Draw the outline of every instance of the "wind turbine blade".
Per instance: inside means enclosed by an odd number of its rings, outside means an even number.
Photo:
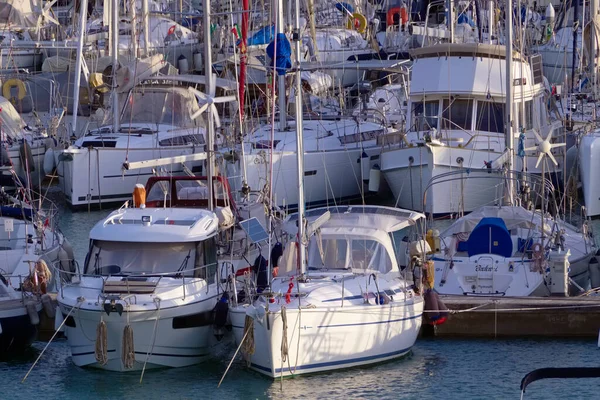
[[[558,164],[558,163],[555,158],[553,154],[550,152],[547,153],[547,154],[550,159],[551,159],[555,166],[559,165]]]
[[[193,119],[195,119],[199,117],[202,113],[206,111],[210,104],[206,103],[199,108],[199,110],[194,113],[191,117]]]
[[[54,16],[46,15],[45,19],[47,20],[45,21],[52,23],[56,25],[60,25],[60,22],[53,17]]]
[[[537,131],[537,130],[534,129],[533,132],[535,136],[538,141],[538,142],[542,142],[543,140],[542,138]]]
[[[538,168],[539,165],[544,155],[544,153],[540,153],[537,160],[535,167]]]
[[[213,103],[211,106],[211,112],[214,118],[216,128],[220,128],[221,124],[220,118],[218,114],[218,111],[215,105]]]
[[[212,70],[210,73],[212,74],[211,85],[208,89],[210,90],[208,92],[209,96],[210,96],[214,98],[215,97],[216,87],[216,81],[217,77],[216,74],[212,73]]]
[[[524,148],[525,151],[533,151],[539,149],[537,148],[539,147],[536,146],[532,147]]]
[[[551,144],[551,148],[554,148],[566,146],[566,143],[553,143],[555,144]]]
[[[223,96],[214,98],[214,103],[221,103],[232,102],[237,100],[237,97],[232,95],[230,96]]]

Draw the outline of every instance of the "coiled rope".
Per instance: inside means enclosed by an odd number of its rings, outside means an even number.
[[[134,365],[135,361],[135,354],[134,341],[133,330],[129,322],[129,311],[127,311],[127,324],[124,328],[123,332],[122,345],[122,360],[123,366],[127,369],[132,369]]]
[[[107,348],[107,327],[105,322],[101,318],[101,320],[97,327],[97,334],[95,344],[95,358],[98,363],[102,366],[106,365],[108,361]]]

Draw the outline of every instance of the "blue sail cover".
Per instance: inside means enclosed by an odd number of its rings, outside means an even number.
[[[495,218],[489,217],[487,218],[482,218],[470,235],[467,241],[467,251],[469,257],[484,254],[492,254],[507,257],[512,256],[513,246],[510,234],[504,222],[501,218]]]
[[[292,67],[291,58],[291,45],[284,33],[278,33],[276,38],[277,42],[277,52],[276,57],[274,53],[275,47],[275,41],[271,42],[267,47],[266,51],[268,56],[272,60],[271,66],[273,66],[273,60],[278,75],[285,75],[288,69]]]
[[[352,14],[354,12],[354,8],[351,4],[343,2],[339,2],[335,4],[336,9],[344,13],[348,13]]]
[[[275,30],[275,25],[271,25],[262,28],[258,31],[253,34],[247,41],[247,46],[256,45],[263,45],[269,43],[274,40]]]

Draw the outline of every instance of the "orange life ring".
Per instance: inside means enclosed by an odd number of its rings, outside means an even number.
[[[394,17],[397,13],[399,16],[401,26],[402,25],[404,25],[408,23],[408,15],[406,7],[396,7],[389,9],[387,13],[387,26],[391,26],[395,25],[394,21]]]
[[[394,7],[390,9],[389,9],[387,13],[387,19],[386,17],[387,25],[388,27],[394,25],[394,15],[398,14],[401,18],[401,7]]]

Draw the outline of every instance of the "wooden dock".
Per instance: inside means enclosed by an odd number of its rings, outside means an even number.
[[[433,329],[424,326],[423,335],[434,335],[438,337],[559,337],[597,338],[600,330],[600,296],[578,297],[551,297],[537,298],[531,297],[517,298],[460,296],[439,296],[451,311],[449,318],[445,323]]]

